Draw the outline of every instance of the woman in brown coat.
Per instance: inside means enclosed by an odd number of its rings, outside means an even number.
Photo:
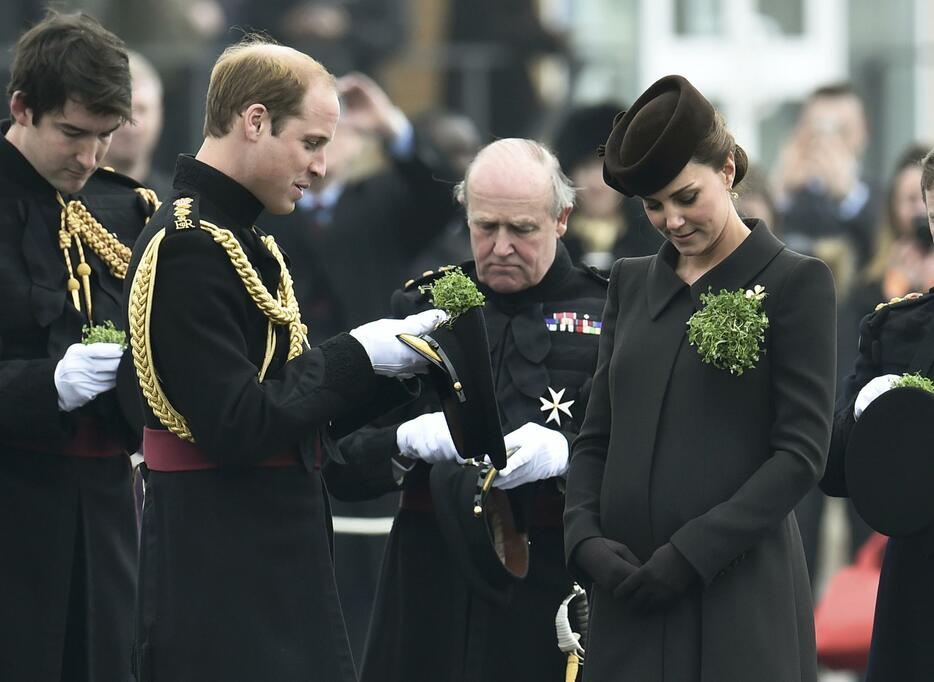
[[[746,158],[709,102],[682,77],[669,76],[652,85],[616,123],[605,148],[604,179],[623,194],[641,196],[648,218],[666,239],[657,256],[618,260],[612,271],[592,397],[570,462],[565,519],[565,550],[572,570],[594,584],[585,680],[638,680],[642,682],[813,682],[817,679],[811,597],[805,560],[792,509],[823,472],[830,434],[834,392],[835,298],[830,272],[822,262],[788,251],[761,221],[740,219],[729,195],[746,170]]]

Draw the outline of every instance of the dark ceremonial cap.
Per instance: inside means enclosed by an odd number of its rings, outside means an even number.
[[[403,335],[399,338],[430,361],[429,375],[439,396],[451,436],[458,453],[462,458],[482,461],[486,455],[497,469],[506,467],[506,452],[494,387],[487,334],[482,308],[475,307],[455,319],[451,326],[443,325],[429,334],[416,337]]]
[[[711,130],[715,119],[715,111],[709,101],[682,76],[670,75],[659,79],[641,95],[628,110],[617,115],[604,149],[604,179],[607,184],[627,196],[648,196],[663,188],[677,176],[692,158],[699,144]]]
[[[484,492],[484,484],[489,472],[489,466],[461,465],[451,461],[432,464],[430,475],[430,488],[436,517],[447,547],[458,569],[476,595],[495,605],[505,605],[511,598],[513,585],[527,575],[529,564],[528,534],[518,531],[509,496],[505,491],[490,487]]]
[[[606,142],[607,136],[612,129],[615,115],[625,107],[608,102],[576,107],[571,109],[560,123],[553,136],[552,148],[564,172],[571,173],[578,165],[590,161],[599,161],[598,148]]]
[[[924,530],[934,523],[934,411],[934,395],[918,388],[897,388],[886,392],[870,403],[852,428],[845,456],[845,473],[848,492],[860,516],[875,530],[893,537],[909,536]]]

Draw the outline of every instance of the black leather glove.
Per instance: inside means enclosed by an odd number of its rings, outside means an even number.
[[[614,597],[623,600],[639,613],[646,613],[664,607],[686,592],[699,578],[698,573],[682,554],[672,544],[668,543],[657,549],[646,563],[614,590]]]
[[[608,591],[612,592],[619,586],[641,566],[639,559],[623,544],[607,538],[599,537],[593,537],[585,540],[574,550],[573,561],[595,584]]]

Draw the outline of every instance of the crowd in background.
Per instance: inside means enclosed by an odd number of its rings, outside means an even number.
[[[164,0],[89,0],[58,5],[94,14],[135,51],[131,60],[134,124],[118,130],[105,163],[167,195],[176,154],[194,151],[208,66],[224,46],[255,29],[312,55],[342,79],[344,117],[328,155],[328,174],[288,218],[267,219],[263,226],[277,237],[291,257],[299,301],[313,342],[370,319],[388,315],[390,291],[428,270],[469,258],[467,231],[449,192],[480,145],[498,137],[528,136],[549,143],[580,194],[564,240],[572,258],[606,271],[616,258],[654,254],[662,241],[647,222],[640,199],[625,199],[604,184],[598,149],[626,102],[619,100],[546,108],[528,66],[533,55],[566,55],[566,41],[540,23],[531,0],[449,0],[445,35],[460,51],[459,68],[443,68],[443,93],[402,114],[382,76],[387,63],[407,46],[414,17],[407,0]],[[790,248],[819,257],[829,265],[836,280],[838,307],[838,372],[848,372],[856,355],[858,320],[882,301],[934,287],[934,263],[917,163],[929,146],[929,140],[910,146],[881,182],[867,177],[861,160],[873,133],[859,93],[843,82],[816,89],[802,104],[797,124],[782,145],[774,168],[752,168],[736,200],[742,214],[762,218]],[[381,536],[338,536],[337,574],[354,646],[363,642],[381,549]],[[797,511],[813,581],[818,565],[822,494],[814,490]],[[24,28],[41,17],[44,3],[21,0],[7,4],[0,42],[10,46]],[[396,500],[335,508],[338,515],[391,516]],[[868,528],[850,512],[853,552],[870,536]]]

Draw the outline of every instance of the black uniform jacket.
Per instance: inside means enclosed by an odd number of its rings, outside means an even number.
[[[654,257],[619,260],[612,270],[598,363],[585,421],[573,448],[568,478],[565,539],[568,556],[586,538],[604,536],[626,544],[644,562],[660,546],[670,541],[696,569],[701,583],[667,609],[641,617],[598,586],[594,590],[584,679],[594,681],[631,679],[643,682],[719,682],[737,680],[764,682],[814,682],[817,677],[811,599],[804,556],[792,509],[822,474],[830,436],[834,385],[834,291],[830,272],[822,262],[788,251],[761,222],[750,222],[753,231],[728,257],[689,287],[676,275],[677,250],[667,242]],[[687,340],[686,322],[700,306],[699,294],[763,285],[767,294],[762,306],[770,322],[757,366],[739,376],[705,363]]]
[[[512,496],[516,510],[523,509],[523,500],[534,499],[535,510],[527,514],[531,544],[530,570],[526,580],[515,587],[510,604],[497,607],[473,595],[452,560],[427,500],[430,465],[420,462],[404,479],[403,508],[398,512],[388,543],[361,674],[365,682],[407,682],[420,679],[435,682],[507,682],[563,680],[565,658],[555,645],[554,616],[560,601],[568,594],[572,581],[564,568],[561,517],[563,498],[554,479],[519,487]],[[554,262],[539,285],[515,294],[499,294],[480,284],[487,299],[484,312],[489,338],[494,379],[504,434],[530,422],[561,430],[570,441],[577,432],[585,410],[600,336],[583,329],[598,329],[606,292],[606,279],[573,265],[560,241]],[[400,421],[441,409],[433,392],[427,389],[418,403],[392,415],[391,423],[365,428],[343,439],[341,448],[363,486],[357,488],[346,467],[328,467],[328,481],[335,496],[370,495],[396,488],[388,458],[397,451],[396,430]],[[429,297],[417,289],[438,275],[431,275],[414,282],[393,296],[393,312],[401,317],[430,307]],[[555,403],[549,388],[562,393],[560,403],[569,403],[570,418],[563,412],[546,424],[552,410],[542,410],[542,399]],[[463,265],[466,274],[476,278],[473,262]],[[419,502],[411,508],[406,500]]]
[[[188,156],[178,158],[174,193],[152,219],[136,247],[130,278],[148,241],[161,229],[168,231],[159,248],[150,330],[155,365],[168,401],[187,420],[200,452],[220,468],[186,472],[149,471],[142,530],[136,665],[139,682],[158,681],[354,680],[355,674],[334,583],[328,536],[329,515],[313,446],[318,430],[332,420],[375,417],[367,411],[403,385],[398,381],[376,377],[362,345],[345,333],[288,361],[286,328],[276,328],[276,353],[263,382],[257,380],[266,349],[267,321],[249,296],[225,251],[201,228],[175,229],[172,202],[178,197],[193,198],[192,223],[202,219],[231,230],[268,290],[275,293],[281,270],[252,225],[263,207],[249,191],[222,173]],[[301,450],[303,466],[272,468],[254,466],[273,454]],[[147,407],[147,427],[164,428]]]
[[[136,531],[127,452],[134,452],[138,439],[119,409],[115,391],[109,391],[71,413],[59,412],[53,376],[55,367],[69,346],[80,341],[87,314],[76,310],[66,289],[67,270],[58,237],[61,211],[55,190],[11,143],[0,136],[0,537],[0,566],[0,679],[59,680],[62,666],[82,666],[91,679],[123,679],[128,666],[135,571]],[[99,223],[131,246],[153,208],[133,189],[140,186],[131,179],[105,170],[97,170],[79,193],[63,200],[80,199]],[[90,268],[94,322],[110,321],[122,326],[122,285],[90,249],[83,247]],[[79,446],[79,425],[83,434],[96,433],[85,453],[99,457],[64,456]],[[87,660],[62,659],[66,640],[72,645],[66,651]],[[74,245],[71,250],[74,268],[79,264]],[[9,123],[1,124],[0,135],[7,133]],[[127,354],[125,369],[132,367]]]
[[[915,538],[890,538],[882,567],[867,677],[868,682],[895,680],[911,682],[934,679],[934,651],[929,645],[934,633],[934,544],[929,533]],[[915,371],[913,364],[919,352],[930,352],[934,337],[929,331],[934,327],[934,292],[920,297],[887,304],[864,318],[860,325],[859,353],[852,373],[847,378],[839,398],[827,468],[821,487],[828,495],[847,496],[844,468],[845,451],[854,422],[853,409],[858,392],[875,376]],[[920,371],[934,379],[934,373],[928,365]]]

